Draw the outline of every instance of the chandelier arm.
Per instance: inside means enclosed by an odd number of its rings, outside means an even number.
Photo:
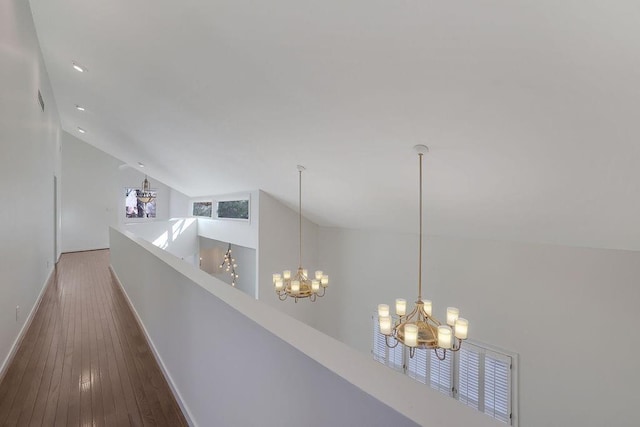
[[[315,294],[319,297],[323,297],[325,295],[326,289],[327,288],[322,288],[322,293],[320,294],[321,293],[317,293]]]
[[[398,346],[399,342],[399,340],[398,339],[394,337],[395,341],[395,343],[394,345],[390,345],[389,342],[389,335],[384,335],[385,337],[385,343],[388,348],[394,348]]]
[[[407,315],[403,316],[399,316],[398,324],[403,323],[402,320],[403,317],[404,317],[404,321],[405,323],[409,321],[409,320],[413,318],[419,310],[419,305],[416,305],[412,311],[408,314]]]
[[[438,352],[438,347],[437,347],[433,349],[436,356],[440,361],[444,361],[446,358],[446,349],[443,349],[443,356],[441,357]]]
[[[277,294],[280,301],[284,301],[286,300],[288,296],[285,291],[285,293],[282,294],[280,293]]]
[[[454,342],[452,348],[451,347],[450,351],[456,352],[460,350],[462,345],[462,340],[454,336]],[[456,344],[457,342],[457,346]]]
[[[409,354],[411,359],[415,356],[415,352],[416,348],[414,347],[409,347]]]

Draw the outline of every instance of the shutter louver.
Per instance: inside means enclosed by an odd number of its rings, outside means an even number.
[[[485,397],[484,412],[500,421],[510,424],[510,418],[511,410],[510,406],[511,394],[511,359],[507,356],[487,351],[485,355],[485,384],[484,391]]]
[[[429,372],[430,378],[429,385],[433,388],[441,392],[451,396],[452,394],[452,361],[453,357],[451,352],[447,352],[447,357],[442,362],[434,353],[434,351],[429,351]]]
[[[413,358],[409,358],[408,367],[408,375],[421,383],[426,384],[427,380],[427,358],[428,350],[416,350]]]
[[[459,353],[458,380],[458,400],[475,409],[479,409],[480,395],[480,363],[481,355],[478,351],[474,351],[474,346],[467,345],[461,349]]]
[[[377,315],[372,316],[373,326],[373,340],[372,353],[374,360],[379,362],[385,364],[387,363],[386,358],[386,351],[387,349],[384,335],[379,333],[379,327],[378,320]]]
[[[404,369],[404,346],[400,344],[393,348],[388,348],[388,366],[396,370],[403,371]]]

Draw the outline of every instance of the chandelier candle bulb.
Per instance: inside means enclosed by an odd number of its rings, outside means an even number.
[[[308,271],[307,269],[303,269],[303,273],[302,273],[305,278],[308,278]]]
[[[405,299],[399,299],[396,299],[396,314],[400,316],[402,316],[406,315],[406,305],[407,303]]]
[[[297,280],[293,280],[291,283],[291,290],[292,294],[297,295],[300,291],[300,282]]]
[[[438,326],[438,347],[445,349],[452,349],[452,332],[450,327],[445,325],[440,325],[442,326]]]
[[[315,271],[315,276],[316,280],[320,281],[322,279],[323,275],[323,271],[319,270],[317,271]]]
[[[328,275],[323,275],[321,280],[321,284],[323,288],[325,288],[327,287],[329,282],[329,278]]]
[[[424,309],[428,316],[431,316],[432,314],[432,301],[430,300],[424,300],[424,306],[423,304]]]
[[[448,307],[447,310],[447,324],[450,326],[454,326],[457,319],[458,319],[459,315],[459,309],[458,309],[454,307]]]
[[[320,281],[318,280],[312,280],[312,290],[315,294],[316,293],[319,291],[320,287]]]
[[[276,291],[280,291],[284,289],[284,281],[280,278],[278,278],[275,282],[275,287]]]
[[[463,340],[467,338],[468,332],[468,320],[467,320],[463,318],[458,318],[455,322],[455,335],[457,339]]]
[[[290,270],[287,270],[283,271],[283,278],[286,280],[290,280],[291,276],[291,272]]]
[[[378,307],[378,316],[381,317],[389,317],[389,305],[385,304],[379,304]]]
[[[379,317],[379,324],[380,332],[385,335],[390,335],[392,330],[391,317],[389,316],[381,316],[383,317]]]
[[[404,329],[404,342],[406,346],[413,347],[418,347],[418,326],[414,324],[405,324]]]

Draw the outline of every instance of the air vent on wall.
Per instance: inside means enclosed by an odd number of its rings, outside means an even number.
[[[40,90],[38,90],[38,101],[42,111],[44,112],[44,103]]]

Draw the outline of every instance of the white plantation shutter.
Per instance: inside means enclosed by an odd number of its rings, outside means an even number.
[[[429,366],[429,385],[433,388],[445,394],[452,395],[452,386],[453,380],[452,373],[452,368],[453,352],[447,352],[445,360],[440,361],[432,349],[428,352]],[[440,350],[440,355],[442,355],[442,350]]]
[[[377,315],[372,316],[373,324],[373,338],[372,353],[374,360],[375,360],[381,363],[386,364],[387,354],[387,347],[385,343],[385,336],[379,333],[379,327]]]
[[[457,395],[458,400],[475,409],[479,409],[479,404],[481,400],[481,390],[480,386],[481,370],[481,349],[471,345],[465,345],[460,350],[458,354],[458,369],[457,376],[458,380]]]
[[[427,355],[429,350],[416,349],[415,353],[413,358],[409,358],[407,366],[407,374],[412,378],[422,383],[426,384],[428,379],[427,374]]]
[[[373,328],[373,338],[372,353],[374,360],[384,364],[396,370],[402,371],[404,368],[404,357],[403,346],[399,345],[394,348],[387,347],[384,334],[379,333],[379,325],[377,313],[372,316]],[[390,338],[390,343],[394,343],[394,339]],[[395,317],[392,317],[392,318],[395,323]]]
[[[404,367],[404,346],[400,344],[393,348],[388,348],[388,361],[387,365],[399,371],[403,371]]]
[[[490,350],[481,344],[466,342],[458,352],[447,351],[445,360],[440,362],[433,350],[416,350],[412,359],[401,344],[392,349],[386,346],[385,336],[379,333],[377,312],[372,316],[373,333],[372,355],[375,360],[401,372],[405,372],[410,377],[458,400],[467,405],[507,424],[512,424],[512,387],[512,374],[513,358],[506,354]]]
[[[487,350],[485,354],[484,363],[484,412],[489,415],[505,423],[511,424],[511,368],[512,362],[511,357],[501,354],[493,352]]]

